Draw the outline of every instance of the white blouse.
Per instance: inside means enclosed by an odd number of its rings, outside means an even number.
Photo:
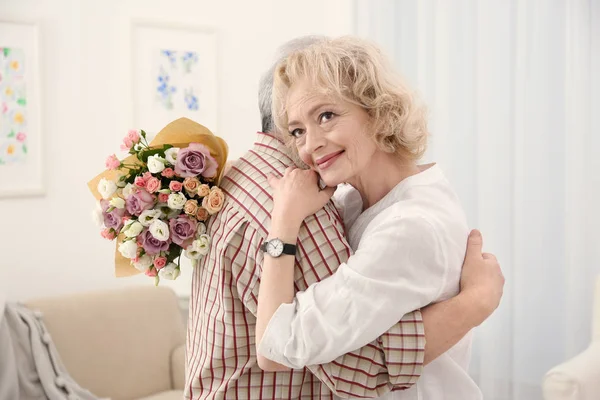
[[[342,207],[350,244],[356,252],[330,277],[312,285],[305,291],[296,293],[293,303],[281,305],[271,319],[258,349],[259,353],[272,360],[292,368],[301,368],[307,365],[327,363],[344,354],[366,345],[384,333],[407,313],[432,303],[447,299],[458,293],[461,268],[463,263],[469,230],[458,198],[438,165],[424,167],[422,172],[402,181],[380,201],[360,214],[362,203],[357,191],[345,189],[338,200]],[[467,372],[470,356],[471,336],[467,335],[457,345],[425,367],[419,381],[409,390],[391,392],[383,398],[466,400],[483,398],[481,393]]]

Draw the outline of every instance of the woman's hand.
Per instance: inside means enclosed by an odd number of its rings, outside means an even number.
[[[313,170],[304,170],[288,166],[282,178],[277,178],[269,175],[268,181],[273,190],[273,197],[274,205],[272,214],[277,217],[281,218],[290,223],[300,225],[305,218],[315,213],[325,205],[333,195],[335,188],[327,188],[320,190],[318,186],[318,176]]]

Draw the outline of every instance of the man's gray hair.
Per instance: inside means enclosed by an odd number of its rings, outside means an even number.
[[[264,73],[259,82],[259,107],[263,132],[275,132],[275,125],[272,113],[272,103],[273,79],[276,66],[288,56],[296,51],[301,50],[328,38],[324,36],[310,35],[312,36],[305,36],[293,39],[280,46],[276,51],[275,56],[275,61],[265,74]]]

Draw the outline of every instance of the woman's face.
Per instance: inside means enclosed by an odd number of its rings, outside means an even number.
[[[354,177],[368,170],[369,162],[378,150],[374,140],[367,135],[370,119],[366,111],[360,106],[319,93],[315,92],[307,80],[294,84],[289,91],[287,101],[288,131],[294,138],[300,156],[303,161],[320,175],[322,180],[330,187],[346,182],[352,183]]]

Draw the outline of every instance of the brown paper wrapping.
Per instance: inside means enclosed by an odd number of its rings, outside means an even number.
[[[149,144],[152,149],[167,144],[180,148],[185,148],[191,143],[199,143],[205,145],[218,163],[217,178],[214,184],[218,184],[223,173],[226,164],[228,153],[228,147],[225,141],[219,137],[214,135],[209,129],[187,118],[180,118],[170,123],[159,132]],[[130,260],[122,256],[118,250],[118,246],[125,235],[120,234],[116,239],[115,258],[115,277],[122,277],[132,276],[141,273],[130,264]],[[88,182],[88,186],[93,195],[99,202],[102,198],[97,189],[98,184],[102,178],[116,181],[122,173],[121,171],[106,170]],[[140,162],[135,155],[130,155],[121,162],[128,164],[134,164]]]

